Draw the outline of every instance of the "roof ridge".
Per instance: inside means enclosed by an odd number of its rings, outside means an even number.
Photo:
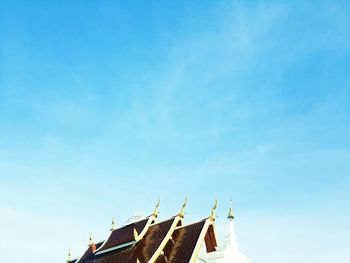
[[[202,219],[198,221],[190,223],[190,224],[183,225],[176,227],[176,229],[185,228],[183,227],[191,226],[195,224],[197,224],[205,221],[209,219],[211,217],[207,217],[207,218]]]
[[[130,225],[138,223],[142,221],[147,220],[152,216],[154,215],[150,215],[146,217],[145,217],[133,222],[127,223],[129,224],[124,224],[124,225],[118,228],[117,228],[114,230],[112,232],[116,230],[120,229],[124,227],[130,226]]]
[[[179,216],[177,215],[170,218],[166,219],[163,220],[158,222],[158,221],[150,225],[153,226],[154,226],[168,221],[173,220],[177,217]]]

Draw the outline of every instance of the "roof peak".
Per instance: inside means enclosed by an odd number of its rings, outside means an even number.
[[[116,220],[114,216],[112,219],[112,225],[110,231],[113,231],[117,229],[116,222]]]
[[[185,213],[185,209],[187,205],[188,199],[187,197],[186,197],[184,202],[182,206],[179,214],[180,218],[184,218]]]
[[[67,260],[66,261],[67,263],[71,261],[72,260],[71,255],[71,249],[68,250]]]
[[[155,217],[158,217],[159,211],[158,211],[160,204],[160,199],[158,199],[158,201],[154,209],[154,211],[152,215]]]
[[[219,200],[215,199],[215,202],[213,207],[211,211],[211,216],[210,217],[212,221],[215,221],[215,211],[217,207],[218,203],[218,201]]]
[[[235,218],[234,217],[232,206],[232,200],[230,200],[229,205],[229,210],[227,218],[231,221]]]

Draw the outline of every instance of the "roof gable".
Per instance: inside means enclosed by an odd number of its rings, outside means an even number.
[[[210,244],[214,246],[217,242],[215,232],[211,218],[209,218],[198,222],[184,226],[179,227],[173,232],[172,237],[167,244],[165,248],[162,256],[159,256],[155,262],[158,263],[172,263],[195,262],[200,249],[206,238]],[[216,248],[211,247],[211,249],[213,252]]]
[[[165,239],[169,232],[172,233],[173,229],[177,226],[179,219],[177,216],[166,221],[151,225],[148,229],[147,233],[143,237],[140,241],[133,245],[125,248],[118,249],[101,254],[90,255],[90,257],[80,261],[82,263],[103,263],[107,262],[120,263],[134,263],[138,260],[143,263],[144,262],[148,262],[157,251],[160,246]]]
[[[151,224],[156,219],[152,216],[150,216],[140,221],[132,223],[112,231],[110,235],[100,248],[100,249],[97,250],[97,254],[99,254],[107,252],[114,249],[114,248],[117,249],[121,247],[131,245],[137,241],[139,241],[135,239],[135,229],[139,237],[142,233],[142,235],[144,235]]]

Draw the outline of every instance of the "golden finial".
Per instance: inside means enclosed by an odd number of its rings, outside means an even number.
[[[116,230],[116,221],[114,217],[112,219],[112,225],[110,231],[112,231]]]
[[[92,232],[91,234],[90,232],[89,241],[89,246],[92,246],[93,242]]]
[[[230,200],[229,207],[228,219],[232,221],[234,218],[232,206],[232,200]]]
[[[217,207],[218,202],[216,198],[215,203],[211,211],[211,218],[214,222],[215,220],[215,211]]]
[[[155,217],[157,217],[159,213],[158,210],[158,209],[160,205],[160,199],[158,199],[158,201],[155,207],[154,211],[152,215]]]
[[[71,261],[71,249],[69,249],[66,262],[67,262],[67,263]]]
[[[186,197],[181,209],[180,213],[179,214],[180,217],[183,218],[185,213],[185,208],[187,204],[188,198]]]
[[[136,263],[140,263],[139,259],[137,257]]]
[[[138,240],[139,239],[139,235],[135,227],[134,229],[134,233],[133,231],[134,236],[134,240]]]

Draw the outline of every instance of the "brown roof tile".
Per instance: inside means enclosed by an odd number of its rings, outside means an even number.
[[[151,225],[148,230],[142,239],[134,245],[128,247],[115,250],[98,255],[94,255],[79,262],[82,263],[136,263],[137,258],[141,263],[148,262],[166,236],[174,222],[175,218],[159,223]]]
[[[124,226],[121,228],[117,229],[112,232],[111,233],[105,244],[98,250],[100,251],[104,250],[123,244],[133,241],[134,241],[134,229],[136,229],[139,234],[143,231],[146,226],[149,219],[149,217],[146,218],[140,221]]]
[[[172,240],[171,238],[164,249],[164,255],[159,257],[155,263],[185,263],[189,262],[191,258],[200,235],[207,220],[204,220],[190,225],[180,227],[175,230],[172,236]]]
[[[94,254],[94,253],[103,243],[104,242],[99,242],[99,243],[91,245],[90,245],[83,255],[79,260],[79,262],[82,262],[83,260],[91,258]]]

